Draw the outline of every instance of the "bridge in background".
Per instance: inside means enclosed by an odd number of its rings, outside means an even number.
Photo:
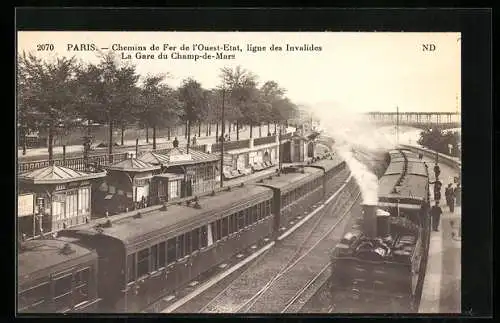
[[[369,120],[377,124],[384,125],[390,125],[409,126],[417,128],[430,128],[434,126],[437,126],[443,129],[461,128],[461,117],[460,113],[454,112],[369,112],[365,114],[368,116]]]

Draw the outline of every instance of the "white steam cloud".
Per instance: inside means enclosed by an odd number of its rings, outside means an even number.
[[[376,204],[378,201],[378,179],[365,164],[359,161],[355,156],[354,152],[358,151],[367,157],[369,163],[380,163],[380,153],[396,148],[396,138],[386,131],[381,131],[372,124],[365,116],[353,113],[341,108],[335,104],[320,104],[315,106],[311,107],[311,111],[320,121],[320,126],[326,133],[334,138],[335,142],[334,148],[346,162],[359,186],[365,204]]]

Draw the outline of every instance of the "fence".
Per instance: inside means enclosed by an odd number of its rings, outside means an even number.
[[[431,158],[435,158],[436,154],[437,154],[440,161],[444,163],[458,171],[460,174],[461,170],[461,162],[459,158],[453,157],[440,153],[438,153],[432,150],[426,148],[410,145],[402,144],[401,147],[417,153],[421,153],[425,156]]]
[[[276,141],[276,136],[269,136],[267,137],[263,137],[254,139],[254,146],[256,146],[268,144],[275,143]]]
[[[234,150],[239,149],[250,148],[250,141],[251,140],[247,139],[245,140],[235,141],[225,142],[224,145],[224,149],[227,150]],[[212,153],[219,152],[220,152],[221,148],[221,143],[215,143],[217,144],[212,144]]]
[[[85,159],[82,157],[75,157],[77,158],[54,159],[54,165],[67,167],[76,170],[81,171],[85,171]],[[49,166],[50,164],[49,160],[43,160],[41,161],[19,162],[18,165],[18,172],[20,173],[37,169]],[[98,165],[105,166],[110,164],[109,154],[103,154],[101,155],[93,155],[88,157],[89,163],[97,163]],[[111,155],[113,163],[121,161],[127,158],[128,154],[126,153],[116,153]]]

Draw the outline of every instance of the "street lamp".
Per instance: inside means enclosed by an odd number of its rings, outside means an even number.
[[[225,89],[223,86],[222,91],[222,114],[221,112],[222,123],[221,132],[222,130],[221,143],[221,152],[220,173],[220,187],[223,188],[223,181],[224,183],[223,175],[224,155],[224,146],[225,136],[224,138],[225,130],[225,115],[224,117],[225,109]]]
[[[37,236],[36,235],[36,218],[38,217],[40,232],[41,235],[43,235],[43,231],[42,222],[44,211],[44,198],[40,197],[39,197],[37,199],[37,212],[34,214],[33,219],[33,237]]]

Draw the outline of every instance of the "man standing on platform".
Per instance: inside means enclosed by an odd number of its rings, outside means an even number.
[[[436,163],[434,167],[434,171],[436,180],[439,178],[440,172],[440,168],[438,164]]]
[[[439,205],[439,201],[436,201],[435,205],[431,208],[430,213],[431,214],[433,231],[439,231],[438,229],[439,227],[440,217],[442,213],[442,211]]]
[[[456,206],[461,206],[461,187],[459,182],[454,190],[454,195],[456,199]]]
[[[173,141],[173,147],[176,148],[178,147],[179,143],[178,139],[177,138],[176,136]]]
[[[440,201],[441,197],[441,190],[442,184],[437,178],[436,181],[428,183],[430,184],[434,184],[434,199],[436,202]]]

